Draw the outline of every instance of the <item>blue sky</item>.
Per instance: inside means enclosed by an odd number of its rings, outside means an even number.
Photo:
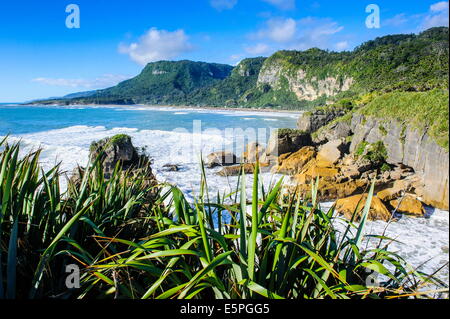
[[[292,49],[303,50],[312,47],[333,50],[350,50],[363,42],[382,35],[398,33],[417,33],[429,27],[448,25],[448,1],[429,0],[354,0],[342,1],[320,0],[165,0],[94,0],[3,0],[0,4],[0,102],[16,102],[61,95],[111,86],[124,79],[137,75],[146,63],[163,59],[174,60],[187,59],[201,61],[235,64],[245,57],[267,56],[279,49]],[[367,28],[365,22],[368,15],[365,10],[370,3],[380,7],[381,28]],[[80,9],[80,28],[66,28],[66,7],[70,4],[77,4]]]

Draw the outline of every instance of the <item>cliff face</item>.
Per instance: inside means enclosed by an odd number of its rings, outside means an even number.
[[[335,119],[342,116],[346,113],[344,110],[337,110],[339,109],[329,111],[325,110],[318,109],[312,112],[307,112],[302,115],[297,122],[297,126],[299,130],[304,131],[310,133],[315,132],[322,127],[333,121]]]
[[[314,101],[321,97],[332,97],[342,92],[349,90],[354,81],[352,77],[327,75],[322,78],[314,75],[310,75],[305,69],[301,68],[292,70],[292,65],[275,60],[270,60],[264,64],[260,72],[257,83],[259,87],[266,85],[270,87],[270,89],[278,91],[289,91],[294,93],[298,101]]]
[[[303,114],[298,121],[298,129],[311,133],[313,142],[317,145],[321,145],[330,141],[343,139],[350,144],[349,151],[358,157],[364,155],[368,144],[377,146],[377,155],[390,165],[385,165],[384,170],[387,171],[390,167],[403,165],[412,168],[415,173],[416,181],[413,188],[417,195],[427,204],[443,209],[449,209],[449,124],[448,120],[449,112],[449,102],[448,89],[434,89],[421,92],[394,92],[370,94],[365,95],[355,100],[343,100],[339,103],[328,105]]]
[[[421,177],[423,186],[415,191],[422,197],[425,203],[441,209],[449,210],[449,153],[435,142],[429,135],[426,129],[422,131],[394,120],[383,120],[365,116],[360,114],[354,114],[349,125],[352,132],[353,136],[350,148],[351,152],[355,151],[360,143],[364,141],[371,143],[382,141],[386,148],[388,156],[387,162],[393,164],[401,163],[414,169],[417,175]]]

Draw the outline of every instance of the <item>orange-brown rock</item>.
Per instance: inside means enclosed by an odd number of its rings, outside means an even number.
[[[315,157],[316,153],[314,147],[307,146],[294,153],[289,153],[281,155],[278,159],[278,165],[273,167],[272,172],[282,174],[293,175],[299,173],[305,165]]]
[[[346,198],[340,199],[335,203],[335,208],[337,212],[345,217],[345,218],[350,220],[356,212],[355,220],[358,221],[361,219],[363,210],[368,196],[367,194],[360,194],[362,195],[357,195]],[[374,196],[372,199],[368,217],[369,220],[378,220],[389,221],[391,218],[391,214],[384,204],[378,197]]]
[[[335,181],[339,174],[339,168],[326,162],[321,161],[316,159],[317,160],[312,160],[307,163],[303,168],[300,173],[294,176],[297,183],[303,184],[307,184],[314,180],[318,177],[322,180],[327,181]]]
[[[246,175],[247,174],[251,174],[254,172],[255,166],[256,165],[252,164],[247,163],[247,164],[240,165],[230,166],[225,167],[217,173],[218,175],[223,176],[237,176],[241,174],[243,168]]]
[[[355,179],[361,176],[361,174],[356,165],[352,165],[348,166],[343,166],[341,167],[341,171],[343,176],[349,179]]]
[[[321,147],[319,152],[317,156],[318,159],[332,164],[336,164],[341,158],[343,154],[343,150],[345,149],[345,145],[344,141],[340,140],[334,140],[327,143]]]
[[[403,193],[404,189],[403,188],[395,187],[391,187],[393,188],[388,188],[378,192],[376,196],[384,202],[388,202],[398,197]]]
[[[277,158],[277,164],[278,166],[282,164],[281,163],[291,156],[294,153],[289,152],[291,153],[286,153],[281,155],[278,157]]]
[[[420,217],[424,216],[425,212],[425,210],[421,202],[411,195],[408,194],[401,198],[394,200],[390,201],[391,206],[399,212],[404,214],[411,215],[416,217]]]
[[[403,191],[409,191],[411,188],[414,181],[413,179],[404,179],[402,180],[396,180],[393,185],[393,188],[405,190]]]
[[[366,190],[368,183],[366,180],[359,180],[349,181],[341,183],[332,182],[328,182],[320,180],[318,190],[317,196],[319,201],[332,201],[337,199],[335,198],[344,198],[356,194],[364,192]],[[297,190],[301,196],[305,197],[309,197],[311,193],[311,184],[297,184]]]

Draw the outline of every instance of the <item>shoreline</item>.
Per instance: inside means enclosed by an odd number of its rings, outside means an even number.
[[[204,110],[215,111],[224,111],[247,112],[276,113],[285,113],[293,115],[299,115],[307,111],[305,110],[300,110],[278,109],[265,109],[250,107],[217,107],[209,106],[167,105],[136,104],[125,104],[127,105],[119,104],[57,104],[59,103],[51,104],[23,103],[12,103],[12,105],[25,106],[85,106],[108,107],[137,107],[156,108],[154,109],[161,108],[183,110],[200,111]]]

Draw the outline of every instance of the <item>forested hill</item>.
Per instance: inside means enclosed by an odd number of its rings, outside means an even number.
[[[93,104],[142,104],[167,105],[252,107],[286,109],[303,109],[325,104],[347,98],[354,98],[371,92],[412,91],[425,91],[435,88],[448,88],[449,64],[449,40],[448,27],[431,28],[421,34],[395,35],[381,37],[363,44],[350,52],[330,52],[315,48],[304,51],[280,51],[267,58],[258,57],[243,60],[234,68],[228,65],[186,61],[164,61],[149,63],[137,77],[123,82],[112,88],[68,96],[63,99],[42,101],[38,103]]]

